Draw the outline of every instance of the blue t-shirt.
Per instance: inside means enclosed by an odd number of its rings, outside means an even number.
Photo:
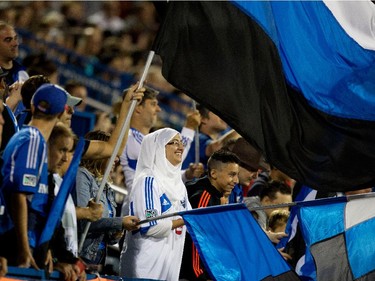
[[[11,220],[9,215],[9,211],[6,207],[5,205],[5,201],[3,197],[1,190],[0,192],[0,235],[6,232],[12,228],[13,226],[13,224]]]
[[[9,206],[10,195],[13,193],[24,193],[28,195],[28,230],[30,246],[35,247],[47,216],[48,186],[47,145],[40,131],[36,127],[25,126],[22,130],[15,134],[10,140],[4,151],[2,172],[3,178],[3,183],[1,188],[7,205]]]
[[[233,189],[229,197],[229,202],[230,204],[235,203],[243,203],[243,190],[241,185],[240,184],[236,184]]]

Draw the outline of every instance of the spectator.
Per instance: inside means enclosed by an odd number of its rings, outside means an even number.
[[[26,29],[32,27],[33,23],[35,23],[35,12],[32,7],[28,4],[24,4],[17,7],[16,17],[15,19],[14,26],[21,29]],[[11,23],[11,20],[6,22]]]
[[[77,61],[74,61],[74,64],[79,65],[83,70],[84,68],[84,73],[88,76],[94,76],[97,72],[97,68],[100,63],[98,57],[102,49],[103,37],[103,32],[99,27],[95,26],[91,26],[85,28],[83,33],[81,37],[79,38],[76,49],[77,53],[81,55],[81,57],[76,57]]]
[[[17,117],[18,126],[21,128],[29,123],[31,119],[31,101],[32,97],[37,89],[42,85],[45,84],[50,83],[50,81],[46,76],[40,75],[35,75],[37,76],[32,76],[28,79],[25,82],[22,86],[21,91],[22,102],[25,108]]]
[[[268,230],[275,233],[280,232],[285,232],[286,225],[290,214],[291,213],[287,210],[273,210],[269,217],[268,228]]]
[[[1,189],[0,192],[0,235],[5,232],[7,231],[10,226],[11,223],[8,212],[5,207],[5,203],[3,197]],[[4,257],[0,257],[0,278],[6,275],[7,271],[7,261]],[[4,121],[2,114],[4,107],[2,100],[3,95],[0,92],[0,137],[3,129]],[[1,136],[0,138],[0,145],[1,143]]]
[[[135,108],[134,113],[131,119],[128,140],[120,158],[120,162],[123,168],[125,179],[125,184],[129,194],[131,193],[135,171],[142,141],[145,136],[150,133],[151,129],[156,125],[158,114],[161,110],[158,104],[157,95],[160,93],[154,89],[149,87],[145,87],[146,89],[144,96],[140,104]],[[195,127],[199,124],[199,115],[196,113],[187,120],[187,125],[182,129],[181,134],[184,142],[188,147],[193,140]],[[128,214],[129,210],[129,199],[125,197],[122,209],[122,215]],[[184,152],[183,158],[186,154],[187,148]]]
[[[64,276],[65,280],[86,280],[85,271],[81,269],[79,265],[81,262],[78,258],[78,251],[77,228],[75,208],[71,195],[69,195],[66,202],[64,212],[61,220],[61,224],[57,226],[52,239],[49,244],[52,256],[55,261],[54,264],[54,268],[62,272]],[[74,136],[71,130],[61,123],[57,123],[51,133],[48,144],[48,169],[49,173],[48,178],[48,198],[49,212],[56,195],[59,191],[62,180],[58,173],[64,163],[68,161],[68,152],[73,149],[74,140]]]
[[[223,148],[228,150],[234,153],[238,156],[240,160],[239,173],[239,184],[236,185],[233,190],[229,197],[229,203],[242,203],[244,195],[243,194],[243,189],[250,185],[253,180],[257,177],[258,170],[269,170],[268,164],[264,162],[262,154],[251,145],[242,137],[237,139],[232,139],[227,142]]]
[[[270,169],[264,171],[258,174],[258,176],[254,181],[251,186],[247,194],[247,197],[258,196],[260,195],[262,189],[266,186],[266,182],[272,180],[282,182],[289,186],[293,192],[293,189],[295,184],[295,180],[294,180],[284,173],[279,170],[275,167],[271,165]]]
[[[48,58],[47,58],[45,54],[40,54],[36,55],[31,55],[27,57],[24,58],[23,63],[24,66],[27,67],[27,71],[30,76],[41,75],[42,75],[48,78],[51,83],[56,84],[58,83],[59,79],[59,73],[58,68],[55,62]]]
[[[53,184],[53,194],[57,196],[62,180],[61,170],[64,164],[68,162],[68,153],[73,150],[74,140],[74,135],[70,128],[59,122],[52,130],[48,145],[48,153],[49,157],[48,161],[49,179],[49,188],[52,182]],[[77,220],[76,217],[75,206],[71,195],[69,195],[66,204],[63,216],[61,221],[65,231],[65,241],[67,245],[67,249],[76,256],[78,256]]]
[[[18,36],[13,26],[3,21],[0,21],[0,66],[8,73],[6,77],[6,84],[9,86],[18,81],[23,82],[29,77],[25,70],[25,67],[18,63],[16,59],[18,58],[19,52],[19,45]]]
[[[191,208],[185,187],[182,181],[180,171],[184,147],[181,136],[176,130],[165,128],[156,131],[145,136],[142,143],[134,181],[134,186],[130,196],[131,214],[138,216],[142,220],[164,214],[187,210]],[[183,219],[177,215],[163,220],[151,221],[142,225],[139,231],[127,232],[121,257],[120,275],[130,278],[141,278],[161,280],[178,280],[182,257],[186,230]]]
[[[0,92],[1,98],[0,102],[2,103],[2,110],[3,108],[2,114],[3,122],[1,128],[2,129],[1,134],[1,139],[2,139],[0,152],[1,151],[3,151],[10,138],[19,130],[17,121],[12,111],[6,104],[3,99],[8,95],[9,89],[10,88],[6,85],[5,78],[8,73],[6,72],[0,67]]]
[[[258,222],[260,226],[266,233],[269,238],[274,244],[278,244],[283,237],[287,237],[287,235],[284,231],[280,232],[275,232],[268,230],[269,226],[269,220],[271,213],[275,210],[284,210],[288,211],[290,207],[277,208],[279,209],[271,208],[267,207],[272,205],[283,204],[287,204],[292,202],[291,188],[282,182],[275,181],[271,181],[267,182],[265,187],[261,191],[260,196],[248,197],[244,198],[244,202],[247,207]],[[277,249],[283,257],[287,260],[291,260],[292,258],[289,254],[284,252],[284,248]],[[266,207],[263,209],[259,209],[255,211],[251,209],[258,207]]]
[[[261,207],[266,207],[272,205],[283,204],[287,204],[292,202],[292,198],[291,191],[290,187],[285,184],[281,182],[275,181],[269,181],[266,185],[261,191],[260,196],[250,197],[244,198],[244,202],[247,207],[251,212],[258,222],[262,229],[266,231],[268,227],[269,218],[271,213],[276,209],[270,208],[259,209],[253,212],[252,208]],[[279,243],[281,238],[287,236],[284,232],[275,233],[268,231],[267,234],[270,239],[273,243]],[[289,207],[277,208],[287,210],[290,208]]]
[[[119,16],[121,11],[120,8],[119,1],[107,1],[103,2],[100,10],[87,18],[88,23],[96,25],[105,32],[109,34],[109,35],[114,34],[119,34],[125,27],[125,23]]]
[[[224,144],[224,143],[230,139],[240,137],[236,131],[232,130],[222,135],[227,128],[227,124],[219,117],[215,114],[203,107],[202,105],[197,106],[201,116],[201,122],[199,128],[199,152],[200,158],[199,162],[203,163],[204,167],[206,168],[208,158],[216,151],[220,149]],[[189,151],[187,156],[183,163],[183,169],[186,169],[190,164],[195,162],[195,139]]]
[[[19,54],[19,45],[18,36],[13,26],[3,21],[0,21],[0,66],[7,74],[5,78],[5,81],[8,86],[15,84],[16,87],[20,87],[22,84],[29,76],[25,70],[25,67],[20,64],[16,60]],[[5,101],[13,112],[16,117],[18,113],[24,109],[20,103],[21,99],[19,92],[10,96],[11,92],[9,92],[9,97],[4,97]]]
[[[60,10],[62,15],[63,15],[65,20],[65,24],[70,28],[81,27],[83,27],[84,23],[85,15],[84,7],[82,3],[82,2],[71,1],[67,1],[62,3]]]
[[[86,207],[75,207],[76,219],[79,220],[87,220],[91,222],[97,221],[98,220],[102,217],[103,211],[104,209],[102,204],[100,203],[96,203],[94,198],[91,198]],[[55,176],[55,180],[58,185],[61,182],[62,178],[65,174],[69,167],[73,154],[74,151],[69,151],[67,154],[67,161],[63,162],[61,166],[58,170],[58,172]],[[76,193],[75,188],[70,195],[75,196]],[[78,241],[76,247],[73,245],[77,250],[78,252]],[[64,217],[62,220],[63,226],[64,224]],[[72,243],[68,243],[68,248],[70,244]],[[58,124],[62,124],[60,121]]]
[[[2,188],[7,206],[11,206],[11,211],[15,234],[10,239],[2,248],[6,248],[10,247],[8,260],[12,258],[14,263],[22,267],[27,267],[31,266],[35,268],[44,267],[45,259],[35,260],[33,254],[36,249],[40,234],[45,224],[47,212],[48,188],[47,151],[46,144],[49,138],[53,128],[58,120],[59,115],[63,112],[67,99],[65,91],[53,84],[44,84],[35,93],[31,102],[32,114],[32,118],[29,126],[23,129],[14,136],[8,144],[4,152],[3,158],[4,162],[2,169],[3,181]],[[10,242],[17,238],[15,243]]]
[[[146,89],[144,88],[137,89],[138,87],[138,83],[133,85],[125,92],[120,111],[117,121],[110,138],[106,142],[102,141],[87,141],[83,155],[83,159],[98,159],[107,158],[111,156],[117,141],[119,137],[122,125],[125,121],[132,100],[137,100],[138,102],[143,98],[143,94]],[[74,112],[74,105],[66,106],[66,109],[60,119],[65,125],[70,127],[71,123],[71,119]],[[119,153],[121,153],[125,144],[127,140],[127,133],[125,136],[120,147]]]
[[[135,225],[139,218],[132,216],[116,217],[116,204],[114,200],[114,192],[109,186],[109,182],[106,182],[105,187],[99,201],[104,205],[104,211],[101,219],[91,224],[80,255],[85,262],[89,264],[100,265],[104,265],[105,261],[107,244],[116,244],[122,236],[123,229],[130,230],[135,230],[139,228]],[[83,160],[78,171],[76,180],[77,206],[82,207],[86,207],[91,197],[96,199],[99,189],[107,164],[107,159],[101,160]],[[95,140],[108,141],[110,135],[101,131],[93,131],[86,134],[86,139]],[[86,221],[82,221],[79,228],[82,234]]]
[[[42,85],[51,82],[48,78],[42,75],[36,75],[38,76],[33,76],[26,80],[24,84],[18,89],[22,98],[22,104],[25,109],[21,112],[19,114],[16,119],[9,108],[5,104],[5,107],[7,110],[5,114],[6,125],[2,134],[3,142],[0,148],[3,150],[7,144],[10,138],[21,128],[29,123],[31,119],[31,100],[33,95],[38,88]],[[74,98],[73,98],[68,94],[67,108],[72,107],[80,101]],[[64,114],[59,118],[64,118],[65,114]]]
[[[88,93],[87,90],[86,86],[85,86],[81,83],[75,80],[68,80],[64,87],[66,91],[70,93],[73,97],[76,97],[82,100],[82,102],[74,108],[78,110],[78,111],[82,111],[82,112],[86,110],[87,100]]]
[[[112,121],[110,117],[110,114],[106,112],[99,111],[95,113],[96,118],[95,123],[93,130],[98,130],[103,131],[107,133],[111,133],[113,129],[113,126]]]
[[[207,163],[208,169],[208,173],[206,177],[201,178],[194,182],[186,184],[186,186],[191,204],[193,209],[211,206],[220,205],[222,204],[221,198],[229,195],[234,187],[238,182],[239,164],[240,162],[237,156],[233,153],[227,150],[218,150],[212,154]],[[180,278],[190,280],[209,280],[210,278],[203,265],[202,261],[199,256],[197,249],[194,245],[190,235],[188,235],[185,244]]]

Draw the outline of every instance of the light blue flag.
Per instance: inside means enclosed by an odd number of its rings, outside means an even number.
[[[300,280],[288,265],[248,210],[244,204],[231,204],[229,205],[219,206],[196,209],[187,212],[181,213],[190,235],[207,270],[214,280],[240,281],[268,280],[289,281]]]

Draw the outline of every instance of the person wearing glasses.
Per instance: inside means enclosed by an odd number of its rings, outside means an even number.
[[[156,131],[145,136],[142,143],[134,180],[133,188],[131,193],[129,210],[130,214],[139,217],[141,221],[147,219],[151,219],[163,215],[191,209],[185,186],[181,178],[181,167],[184,151],[184,147],[180,133],[173,129],[165,128]],[[137,278],[178,281],[181,264],[186,230],[183,219],[178,215],[167,218],[149,221],[142,224],[139,230],[126,233],[124,244],[120,259],[120,275],[129,278]]]

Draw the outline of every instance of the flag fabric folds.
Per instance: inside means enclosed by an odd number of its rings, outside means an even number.
[[[308,205],[301,205],[298,215],[300,226],[308,249],[313,260],[308,261],[311,266],[316,266],[316,271],[310,277],[317,281],[330,280],[334,281],[345,280],[375,280],[375,241],[373,237],[375,226],[375,198],[372,193],[371,197],[356,198],[355,196],[349,197],[347,202],[343,198],[325,199],[317,200]]]
[[[356,119],[375,120],[375,114],[371,107],[374,105],[375,81],[374,83],[375,69],[373,65],[375,60],[375,34],[368,38],[363,34],[371,26],[355,26],[357,21],[351,19],[352,24],[345,21],[353,15],[363,21],[367,19],[367,23],[371,24],[372,18],[375,13],[375,6],[369,1],[351,2],[343,3],[338,1],[334,3],[321,1],[273,1],[271,3],[254,1],[234,1],[243,11],[262,25],[267,34],[271,37],[277,48],[282,62],[283,68],[288,84],[302,92],[304,96],[312,106],[332,115]],[[259,10],[267,10],[273,15],[266,17]],[[359,45],[363,44],[366,48]]]
[[[350,30],[350,23],[340,25],[345,14],[345,1],[326,6],[322,1],[258,1],[219,2],[173,1],[168,3],[164,18],[153,48],[163,60],[162,74],[169,82],[221,117],[251,143],[263,151],[268,161],[282,171],[299,182],[318,190],[342,191],[371,186],[375,181],[375,147],[373,143],[375,136],[374,90],[375,78],[375,55],[371,44],[374,39],[370,32],[358,37]],[[361,10],[374,11],[374,4],[365,0],[368,9],[356,8],[356,18],[371,18],[360,15]],[[336,4],[341,8],[340,13],[336,13]],[[334,16],[338,14],[339,22]]]
[[[226,280],[230,281],[239,280],[265,280],[269,281],[273,280],[284,281],[300,280],[296,274],[290,268],[275,247],[247,209],[245,205],[241,204],[230,204],[232,205],[218,206],[196,209],[181,213],[190,234],[204,264],[213,279],[222,281]]]

